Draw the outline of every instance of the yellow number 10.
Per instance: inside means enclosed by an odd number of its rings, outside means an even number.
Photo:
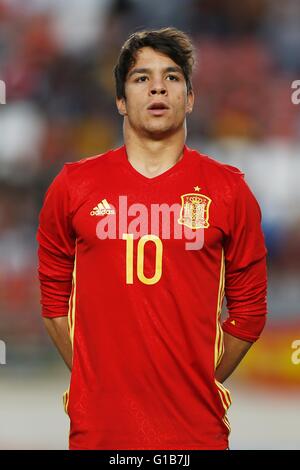
[[[162,257],[163,247],[160,238],[153,234],[149,234],[141,237],[138,242],[137,263],[137,273],[138,279],[142,282],[146,284],[153,284],[157,283],[160,279],[162,274]],[[151,241],[154,242],[156,247],[155,268],[154,274],[151,278],[147,278],[144,274],[144,248],[146,243]],[[133,234],[123,233],[123,239],[126,240],[126,284],[133,284]]]

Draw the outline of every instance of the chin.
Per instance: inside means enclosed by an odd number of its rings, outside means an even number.
[[[147,130],[147,134],[151,139],[155,140],[159,140],[164,139],[168,137],[174,133],[174,130],[169,128],[167,129],[163,129]]]
[[[151,125],[149,126],[144,128],[144,129],[146,132],[155,134],[155,133],[159,134],[164,133],[169,133],[175,130],[175,127],[173,126],[162,126],[164,125],[156,126],[151,126]]]

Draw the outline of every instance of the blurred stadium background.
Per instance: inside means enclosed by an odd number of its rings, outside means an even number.
[[[232,428],[231,449],[300,449],[299,427],[300,417],[300,366],[292,362],[292,342],[300,337],[300,107],[291,102],[291,83],[300,77],[300,2],[296,0],[221,0],[150,0],[0,0],[0,79],[6,83],[6,105],[0,105],[0,338],[6,344],[6,365],[0,365],[0,449],[66,449],[68,444],[68,421],[62,406],[62,395],[68,384],[68,373],[46,334],[40,317],[39,296],[36,268],[36,232],[38,215],[46,188],[65,162],[100,153],[122,143],[122,121],[115,108],[112,69],[121,45],[129,33],[141,28],[155,28],[172,25],[191,34],[197,48],[198,65],[193,80],[197,98],[193,114],[188,119],[188,145],[242,169],[259,201],[263,212],[263,225],[269,253],[269,318],[261,339],[254,345],[239,368],[226,383],[232,393],[233,403],[229,412]]]

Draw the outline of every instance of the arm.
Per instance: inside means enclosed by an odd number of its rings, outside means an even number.
[[[70,371],[71,371],[72,367],[72,346],[68,330],[68,318],[65,316],[61,317],[51,318],[44,318],[44,323],[47,331],[53,342],[57,348],[63,359]]]
[[[228,238],[224,246],[225,262],[225,293],[227,302],[228,316],[222,325],[224,336],[224,354],[216,369],[216,379],[221,383],[229,377],[244,357],[252,345],[259,337],[265,325],[267,310],[266,296],[267,286],[266,251],[263,233],[261,227],[261,214],[259,206],[255,198],[242,177],[237,188],[236,198],[230,212],[229,225],[230,229]]]
[[[45,197],[43,206],[40,213],[37,239],[39,243],[38,254],[38,270],[41,294],[42,315],[47,331],[62,357],[71,371],[72,364],[72,348],[68,326],[69,303],[72,290],[76,240],[72,225],[68,185],[67,170],[65,166],[49,187]]]
[[[242,340],[224,332],[224,354],[219,365],[216,370],[215,374],[215,378],[222,384],[232,373],[241,361],[253,344],[254,343]]]

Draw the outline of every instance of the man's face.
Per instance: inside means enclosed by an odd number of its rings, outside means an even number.
[[[117,105],[119,112],[128,118],[128,125],[138,134],[160,138],[175,133],[185,124],[185,120],[186,114],[192,111],[194,100],[193,92],[187,94],[187,88],[185,79],[181,68],[170,58],[164,54],[149,47],[141,48],[137,53],[136,62],[128,73],[125,84],[125,93],[126,99],[117,99]],[[154,105],[157,109],[151,109]]]

